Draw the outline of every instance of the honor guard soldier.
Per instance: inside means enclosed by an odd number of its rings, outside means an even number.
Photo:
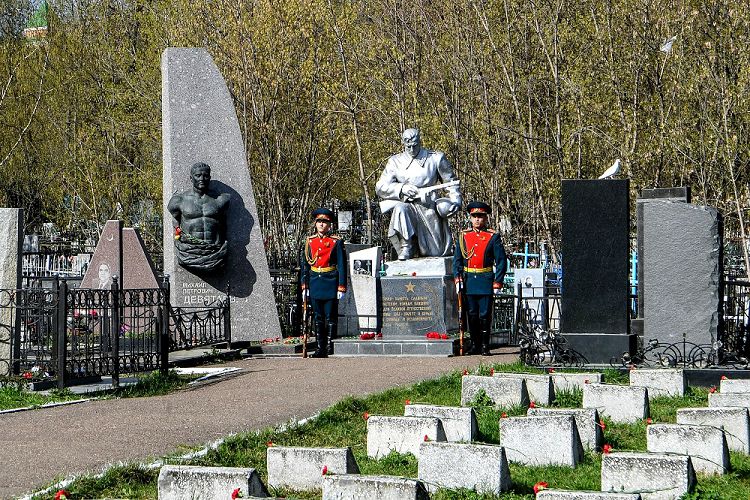
[[[481,355],[489,355],[490,334],[493,308],[493,294],[501,293],[507,262],[506,254],[499,234],[487,227],[488,219],[491,209],[487,204],[480,202],[472,202],[466,207],[470,217],[471,228],[461,232],[457,240],[453,260],[454,279],[457,293],[464,293],[466,298],[468,322],[472,345],[471,354],[479,354],[481,344]]]
[[[317,348],[312,357],[324,358],[333,353],[333,340],[337,334],[338,302],[346,293],[347,275],[346,255],[343,242],[338,235],[330,234],[333,217],[333,212],[325,208],[318,208],[312,212],[316,232],[305,239],[301,262],[301,280],[302,293],[309,297],[312,305],[316,334]]]

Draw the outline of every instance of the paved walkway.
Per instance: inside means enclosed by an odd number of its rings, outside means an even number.
[[[45,485],[54,478],[98,470],[111,463],[156,458],[173,451],[182,445],[204,444],[233,433],[257,429],[307,417],[349,395],[362,395],[431,378],[449,371],[484,363],[510,362],[518,358],[513,353],[489,357],[435,358],[373,357],[316,359],[286,358],[254,358],[226,363],[245,369],[241,375],[214,383],[158,397],[95,401],[67,406],[0,415],[0,498],[6,498],[25,493]]]

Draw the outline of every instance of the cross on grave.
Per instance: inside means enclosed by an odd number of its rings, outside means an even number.
[[[535,257],[537,258],[541,255],[537,253],[529,253],[529,245],[527,241],[524,246],[524,252],[513,252],[512,255],[515,256],[520,256],[524,257],[523,265],[523,269],[526,269],[528,266],[528,261],[529,257]]]

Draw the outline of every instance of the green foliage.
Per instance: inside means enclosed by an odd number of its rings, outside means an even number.
[[[50,395],[45,395],[28,391],[23,387],[13,385],[9,386],[0,387],[0,410],[40,406],[47,403],[67,401],[81,398],[82,397],[71,393],[67,390],[63,391],[51,391]]]
[[[100,477],[88,475],[77,478],[75,482],[65,488],[73,498],[107,498],[152,499],[157,498],[157,481],[159,472],[159,468],[147,468],[139,464],[128,464],[130,465],[112,467]],[[53,499],[56,491],[53,491],[46,495],[37,495],[32,498],[39,500]]]
[[[174,370],[170,370],[163,374],[157,370],[148,374],[139,376],[136,384],[119,388],[109,393],[111,396],[116,397],[128,398],[133,397],[144,397],[168,394],[185,386],[197,377],[191,376],[178,375]]]

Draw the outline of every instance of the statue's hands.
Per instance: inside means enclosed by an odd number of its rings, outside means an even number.
[[[408,199],[414,199],[419,195],[419,191],[417,187],[413,185],[409,184],[404,184],[401,189],[401,193]]]
[[[445,217],[449,217],[453,215],[457,212],[458,212],[461,207],[462,206],[458,203],[452,203]]]

